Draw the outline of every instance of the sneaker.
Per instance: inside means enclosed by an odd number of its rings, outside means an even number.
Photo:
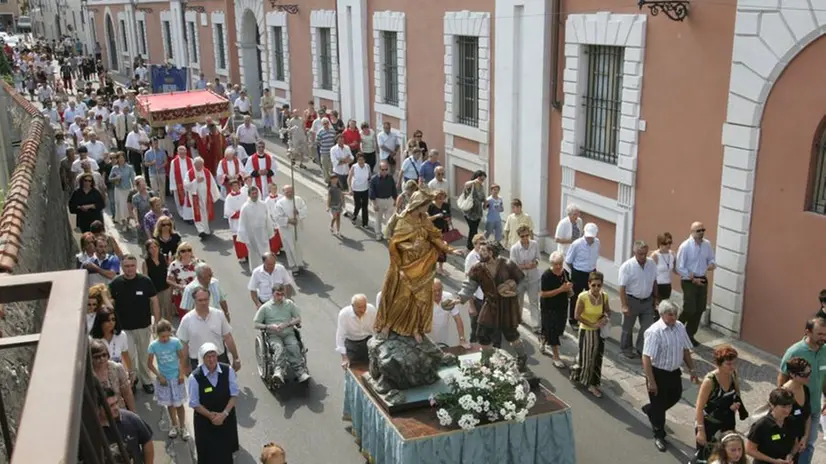
[[[284,384],[284,380],[283,375],[280,371],[276,371],[272,376],[272,380],[275,384],[280,385]]]
[[[173,439],[177,438],[178,434],[178,429],[175,427],[173,427],[169,430],[168,434],[168,438]]]
[[[187,428],[185,427],[181,427],[183,428],[180,428],[181,437],[184,441],[188,441],[190,438],[190,434]]]
[[[299,383],[303,383],[307,381],[311,378],[309,374],[306,372],[305,372],[298,376],[298,381]]]

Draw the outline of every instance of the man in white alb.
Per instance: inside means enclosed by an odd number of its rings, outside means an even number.
[[[467,348],[470,347],[465,338],[464,327],[460,311],[458,306],[454,304],[454,299],[452,294],[443,291],[443,287],[442,282],[438,279],[434,279],[433,284],[433,310],[432,327],[431,331],[427,334],[434,343],[441,344],[450,345],[449,340],[448,327],[451,319],[453,319],[457,328],[459,344]]]
[[[265,142],[262,140],[253,145],[253,150],[248,153],[252,153],[245,166],[246,172],[250,175],[261,192],[268,192],[268,185],[273,182],[277,168],[276,158],[265,150]]]
[[[283,191],[284,195],[276,202],[275,211],[275,218],[276,226],[278,227],[289,265],[290,270],[295,274],[303,270],[306,265],[304,262],[301,247],[299,240],[303,227],[303,222],[307,217],[307,208],[306,204],[302,198],[295,195],[294,190],[292,186],[286,186]]]
[[[287,289],[287,297],[291,298],[296,294],[297,286],[292,276],[283,265],[277,262],[275,254],[269,252],[264,255],[262,264],[253,269],[248,285],[248,289],[252,300],[256,309],[272,298],[272,289],[277,285],[284,285]]]
[[[256,185],[248,188],[248,200],[241,209],[237,240],[246,245],[253,259],[263,258],[269,251],[269,241],[273,234],[274,228],[266,204],[260,198],[260,192]]]
[[[368,361],[367,343],[375,333],[374,327],[377,313],[376,308],[368,303],[367,298],[364,294],[356,294],[351,299],[351,305],[341,309],[338,315],[335,345],[337,351],[341,356],[343,369],[347,369],[351,363],[363,363]]]
[[[193,211],[193,219],[200,238],[204,238],[210,234],[209,222],[214,218],[214,205],[220,198],[220,193],[215,180],[211,172],[204,168],[204,162],[202,158],[196,157],[193,163],[193,168],[188,173],[185,185]]]
[[[224,158],[218,163],[216,180],[220,186],[221,191],[224,196],[228,195],[231,180],[236,180],[240,183],[247,174],[243,164],[236,156],[236,149],[229,147],[224,150]]]
[[[240,222],[240,216],[241,210],[246,203],[248,196],[246,192],[241,192],[240,183],[238,179],[231,179],[229,182],[230,191],[225,198],[224,207],[224,217],[228,219],[230,229],[233,235],[233,243],[236,256],[240,263],[246,263],[249,254],[245,244],[238,241],[237,238]]]
[[[192,222],[193,218],[193,212],[192,205],[185,189],[185,179],[189,171],[194,168],[193,160],[188,155],[187,149],[183,146],[179,146],[177,150],[177,154],[170,164],[169,184],[169,188],[173,195],[178,214],[184,221]]]

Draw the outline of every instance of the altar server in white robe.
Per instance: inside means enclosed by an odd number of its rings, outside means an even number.
[[[281,252],[283,244],[280,237],[280,233],[276,225],[275,206],[277,202],[283,196],[278,194],[278,185],[272,182],[269,186],[269,194],[264,201],[267,206],[269,215],[275,229],[274,234],[270,240],[270,251],[277,255]]]
[[[204,238],[210,234],[209,221],[214,219],[214,203],[220,199],[220,192],[216,181],[211,172],[204,168],[204,160],[198,156],[193,162],[194,167],[188,173],[185,183],[185,188],[189,196],[193,211],[193,216],[196,229],[200,237]]]
[[[218,163],[216,178],[220,187],[223,196],[225,199],[230,189],[230,180],[236,179],[240,182],[243,181],[243,177],[248,175],[242,162],[237,158],[235,148],[229,147],[225,149],[224,158]]]
[[[268,185],[274,181],[277,165],[275,157],[266,151],[265,143],[262,139],[257,142],[257,151],[247,159],[245,167],[248,174],[253,177],[254,183],[264,195],[268,192]]]
[[[234,178],[229,180],[230,191],[227,195],[224,204],[224,216],[228,219],[229,227],[233,235],[233,243],[236,256],[240,263],[247,263],[248,254],[248,250],[245,244],[237,240],[237,236],[240,222],[240,216],[241,210],[246,203],[248,198],[247,193],[241,191],[240,183],[238,179]]]
[[[257,186],[253,185],[248,188],[249,195],[248,200],[241,209],[238,236],[237,240],[245,244],[249,250],[249,254],[252,259],[262,259],[266,253],[270,251],[269,247],[269,243],[274,231],[274,227],[271,220],[265,203],[260,198],[260,192]]]
[[[194,168],[193,160],[189,157],[186,147],[178,147],[176,156],[172,161],[170,165],[169,184],[170,190],[173,194],[178,215],[185,221],[190,222],[194,219],[192,206],[189,197],[185,189],[185,178],[190,170]]]
[[[288,262],[289,269],[295,274],[303,270],[306,265],[303,259],[303,255],[300,242],[303,228],[303,222],[307,217],[307,205],[301,197],[295,196],[293,186],[286,186],[283,190],[283,197],[276,202],[275,211],[276,226],[278,227]]]

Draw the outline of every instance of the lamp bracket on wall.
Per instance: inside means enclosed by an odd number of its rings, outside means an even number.
[[[641,10],[646,5],[649,9],[652,16],[656,16],[662,12],[669,18],[674,21],[683,21],[688,15],[690,2],[687,0],[639,0],[638,5]]]
[[[206,10],[204,6],[186,6],[186,11],[191,11],[202,14],[206,12]]]
[[[153,13],[153,9],[152,8],[144,7],[139,7],[141,8],[137,8],[137,9],[138,12],[142,12],[147,14],[151,14]]]
[[[279,0],[270,0],[271,7],[276,11],[283,12],[293,15],[298,14],[299,9],[297,4],[279,4]]]

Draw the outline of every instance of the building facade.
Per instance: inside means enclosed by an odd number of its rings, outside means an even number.
[[[816,82],[824,65],[826,16],[809,5],[745,0],[648,2],[678,15],[686,6],[687,17],[672,19],[662,9],[658,15],[634,1],[620,8],[605,0],[454,0],[420,3],[385,0],[310,0],[303,2],[245,0],[153,1],[87,0],[82,11],[90,27],[89,45],[99,44],[107,68],[127,75],[138,54],[151,63],[169,62],[192,69],[192,77],[241,84],[257,102],[264,88],[270,88],[278,101],[302,109],[310,102],[339,110],[344,120],[369,121],[375,128],[387,121],[403,139],[420,129],[429,146],[440,150],[455,197],[475,170],[485,170],[507,201],[519,197],[537,226],[536,234],[546,252],[555,249],[554,231],[568,204],[578,204],[586,221],[597,223],[602,246],[598,267],[614,285],[620,264],[630,257],[634,239],[655,245],[658,233],[672,232],[676,246],[687,238],[691,222],[704,221],[719,264],[711,279],[708,318],[712,326],[777,354],[801,334],[803,320],[813,312],[826,268],[826,181],[825,90]]]
[[[4,1],[0,1],[0,25],[3,31],[10,33],[15,31],[17,18],[21,15],[19,0],[6,0]]]

